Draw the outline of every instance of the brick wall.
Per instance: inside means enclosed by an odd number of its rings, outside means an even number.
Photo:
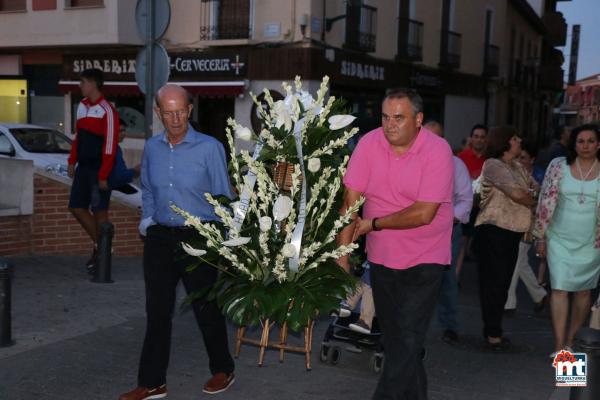
[[[22,216],[0,217],[0,255],[41,254],[78,254],[87,255],[91,253],[92,243],[86,233],[68,210],[68,203],[70,186],[61,182],[35,173],[34,178],[34,215]],[[115,227],[115,235],[113,239],[114,255],[142,255],[142,243],[139,237],[137,228],[140,216],[138,211],[112,201],[108,217]]]

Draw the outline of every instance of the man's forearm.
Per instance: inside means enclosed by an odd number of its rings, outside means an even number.
[[[439,207],[439,204],[433,203],[415,203],[410,206],[402,210],[377,219],[376,224],[378,229],[411,229],[430,224],[433,219]]]

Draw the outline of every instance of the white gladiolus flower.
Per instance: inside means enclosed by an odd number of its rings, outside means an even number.
[[[279,101],[275,102],[271,111],[272,114],[275,120],[275,125],[278,129],[285,125],[285,130],[287,131],[291,130],[292,126],[292,116],[290,110],[283,101],[279,100]]]
[[[282,249],[282,254],[286,257],[290,258],[295,256],[296,252],[295,246],[289,243],[288,242]]]
[[[331,130],[338,130],[343,128],[347,126],[353,122],[353,121],[357,118],[351,115],[334,115],[328,119],[328,121]]]
[[[320,159],[318,158],[312,158],[308,160],[308,165],[307,167],[309,171],[315,173],[320,170],[321,164]]]
[[[230,203],[230,206],[232,210],[234,217],[239,213],[239,207],[240,203],[239,201],[235,201]]]
[[[280,195],[276,200],[273,207],[273,216],[276,221],[282,221],[288,217],[292,209],[293,203],[292,199],[284,195]]]
[[[198,257],[203,255],[207,253],[205,250],[200,249],[196,249],[192,247],[186,243],[182,243],[182,247],[185,252],[190,255]]]
[[[233,238],[226,241],[222,242],[222,245],[229,247],[234,247],[247,244],[250,240],[252,238],[248,237],[236,237],[238,238]]]
[[[252,133],[250,129],[249,128],[238,125],[235,129],[235,137],[238,139],[246,141],[250,141],[252,138]]]
[[[264,216],[259,219],[260,230],[263,232],[269,231],[272,225],[272,219],[268,216]]]

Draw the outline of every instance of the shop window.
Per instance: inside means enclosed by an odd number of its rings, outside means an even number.
[[[0,0],[0,12],[3,11],[26,11],[26,0]]]
[[[102,0],[65,0],[65,7],[71,8],[86,7],[94,7],[103,6],[104,1]]]

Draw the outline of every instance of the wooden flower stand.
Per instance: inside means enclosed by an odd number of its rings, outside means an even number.
[[[258,365],[262,366],[264,359],[265,349],[270,348],[279,349],[279,361],[283,362],[285,351],[301,353],[305,353],[305,363],[307,371],[311,369],[311,358],[312,338],[314,323],[313,319],[304,329],[304,347],[290,345],[287,343],[288,335],[288,328],[287,323],[284,323],[279,332],[279,341],[276,343],[270,343],[269,339],[271,330],[275,323],[268,320],[261,322],[262,332],[260,340],[249,338],[245,336],[246,332],[246,326],[239,327],[237,331],[234,355],[236,358],[239,356],[242,343],[254,345],[260,347]]]

